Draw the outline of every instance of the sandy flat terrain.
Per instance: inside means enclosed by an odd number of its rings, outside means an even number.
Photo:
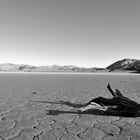
[[[0,139],[5,140],[72,140],[130,140],[140,140],[140,117],[133,118],[129,117],[109,116],[105,116],[97,112],[80,114],[77,112],[78,108],[82,106],[82,104],[98,96],[111,97],[109,92],[106,87],[109,82],[113,89],[117,88],[126,96],[140,103],[140,75],[134,74],[45,74],[15,73],[1,73],[0,76]]]

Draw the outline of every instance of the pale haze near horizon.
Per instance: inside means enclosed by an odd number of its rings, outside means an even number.
[[[0,3],[0,63],[6,63],[27,64],[39,66],[40,65],[51,65],[55,64],[62,65],[73,65],[89,67],[105,67],[118,60],[125,58],[129,58],[140,59],[140,54],[139,56],[140,48],[140,1],[138,0],[1,0]]]

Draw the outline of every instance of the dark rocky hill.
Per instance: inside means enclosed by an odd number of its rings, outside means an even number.
[[[111,71],[117,70],[121,70],[128,71],[126,70],[139,71],[140,69],[140,60],[134,59],[125,59],[118,61],[110,65],[105,69],[107,69]]]

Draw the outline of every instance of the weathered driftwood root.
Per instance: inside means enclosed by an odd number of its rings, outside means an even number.
[[[90,105],[91,107],[92,103],[94,107],[92,108],[96,109],[100,109],[103,110],[105,114],[119,115],[122,116],[136,116],[138,113],[140,109],[140,104],[139,104],[136,102],[127,97],[123,96],[121,92],[117,89],[115,89],[115,93],[112,89],[110,85],[109,83],[107,87],[113,97],[111,98],[107,98],[101,97],[95,98],[88,102],[85,106],[89,106]],[[85,109],[82,109],[82,111],[85,111]]]

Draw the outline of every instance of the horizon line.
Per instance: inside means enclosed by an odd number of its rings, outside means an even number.
[[[105,68],[112,64],[117,62],[117,61],[128,60],[140,60],[138,59],[134,58],[136,59],[132,58],[125,58],[117,60],[114,62],[113,63],[106,65],[108,66],[81,66],[70,64],[62,64],[64,65],[58,64],[51,64],[53,65],[46,64],[38,65],[32,64],[22,63],[10,62],[0,63],[0,65],[4,64],[2,65],[7,64],[20,65],[26,65],[35,67],[39,67],[43,66],[41,67],[46,66],[50,66],[48,67],[55,66],[62,66],[60,67],[67,66],[72,66],[82,68]]]

